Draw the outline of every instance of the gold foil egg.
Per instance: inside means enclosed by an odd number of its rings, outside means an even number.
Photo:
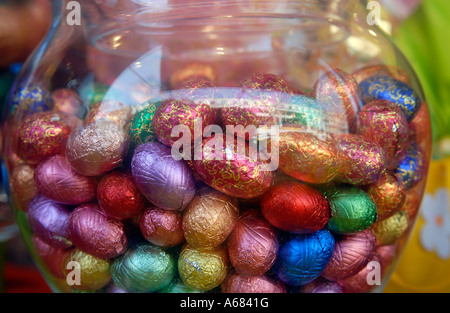
[[[388,218],[379,222],[374,223],[371,227],[372,233],[376,236],[378,245],[383,246],[394,244],[405,232],[408,228],[408,218],[407,214],[403,211],[399,211],[399,212]]]

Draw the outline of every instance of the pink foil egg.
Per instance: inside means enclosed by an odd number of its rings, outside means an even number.
[[[224,280],[221,285],[221,289],[223,293],[286,293],[286,289],[284,283],[280,281],[271,279],[267,276],[251,276],[239,274],[235,272],[231,272]]]

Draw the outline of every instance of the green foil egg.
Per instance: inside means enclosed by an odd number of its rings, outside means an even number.
[[[159,101],[149,101],[144,104],[144,109],[136,113],[132,118],[131,122],[127,126],[130,142],[133,148],[135,148],[140,145],[146,143],[156,140],[156,137],[153,126],[153,121],[155,113],[161,102]]]
[[[368,229],[377,219],[377,208],[375,203],[370,195],[361,189],[354,187],[334,187],[324,191],[325,196],[329,199],[332,212],[332,217],[329,221],[327,227],[330,231],[336,234],[353,234]]]
[[[182,281],[178,279],[174,279],[169,285],[159,291],[159,293],[203,293],[203,291],[191,288],[185,285]]]
[[[161,248],[150,244],[139,244],[129,250],[112,264],[111,269],[112,279],[117,286],[130,292],[139,293],[146,293],[155,292],[169,285],[173,279],[175,274],[175,261],[173,257]]]

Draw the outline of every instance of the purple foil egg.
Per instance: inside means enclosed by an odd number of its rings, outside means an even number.
[[[74,205],[78,205],[90,202],[96,198],[97,182],[96,178],[82,175],[74,170],[64,156],[60,155],[56,155],[40,163],[36,168],[34,177],[36,185],[40,193],[53,200],[61,204]]]
[[[68,221],[71,213],[69,207],[58,203],[44,196],[39,194],[31,201],[28,210],[28,221],[33,232],[38,237],[43,241],[55,248],[65,249],[70,248],[72,244],[68,237]]]
[[[161,209],[172,210],[184,209],[194,197],[196,190],[195,179],[192,171],[188,164],[182,160],[178,161],[172,157],[170,148],[159,143],[153,142],[147,144],[143,144],[136,149],[131,164],[132,174],[136,184],[147,199],[153,204]]]
[[[336,240],[332,257],[322,275],[325,278],[332,281],[342,280],[357,274],[360,271],[366,266],[373,256],[376,250],[376,239],[369,229],[356,234],[343,236]]]
[[[307,284],[300,288],[299,292],[302,293],[342,293],[344,292],[343,288],[339,283],[334,281],[330,281],[322,277],[318,278],[312,282]]]
[[[108,259],[116,257],[126,252],[128,245],[128,241],[122,223],[108,216],[102,212],[98,205],[94,203],[90,203],[77,207],[71,214],[68,223],[68,230],[69,238],[78,249],[101,259]]]

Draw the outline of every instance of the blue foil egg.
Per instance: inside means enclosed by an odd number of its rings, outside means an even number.
[[[401,159],[399,165],[395,171],[395,174],[398,180],[402,181],[404,185],[408,190],[415,186],[418,182],[422,180],[424,176],[424,154],[416,143],[412,143],[408,148],[407,155]]]
[[[325,269],[333,254],[335,240],[332,234],[326,230],[321,230],[315,233],[300,235],[296,236],[289,240],[281,246],[274,269],[277,277],[282,281],[288,285],[295,286],[302,286],[311,282],[317,278]]]
[[[406,116],[409,123],[414,118],[421,105],[421,99],[413,89],[408,85],[389,76],[374,76],[364,80],[360,84],[362,99],[366,104],[374,100],[388,100],[398,105],[402,109]]]
[[[38,85],[34,84],[30,84],[17,90],[12,97],[12,104],[15,108],[26,112],[33,113],[48,111],[53,105],[53,101],[49,92],[45,89]]]

